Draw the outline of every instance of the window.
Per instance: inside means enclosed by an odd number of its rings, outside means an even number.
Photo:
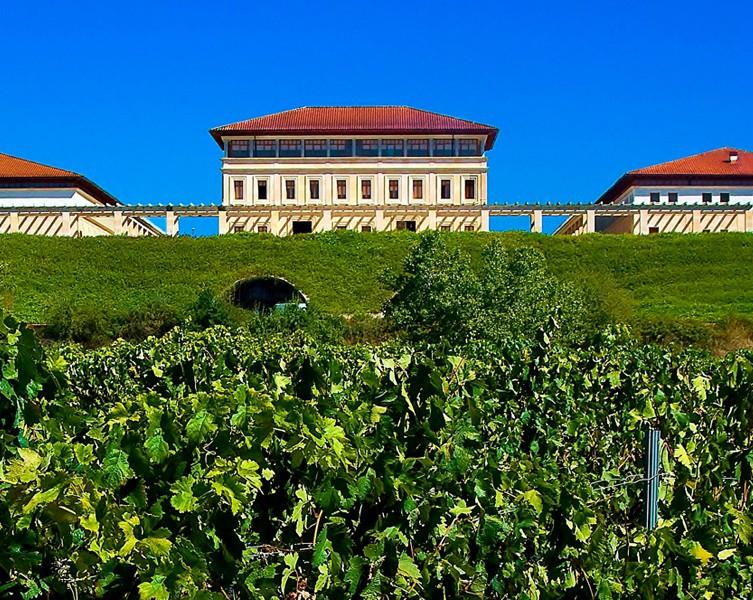
[[[711,203],[712,199],[712,194],[710,193],[702,193],[702,202],[705,203]]]
[[[451,231],[451,227],[448,225],[441,225],[438,229],[442,232],[447,232]]]
[[[365,139],[363,140],[356,140],[356,156],[379,156],[379,140],[373,139]]]
[[[362,225],[361,228],[361,232],[371,232],[372,230],[372,226],[370,225]]]
[[[257,140],[254,144],[254,157],[276,157],[277,151],[277,144],[276,140]]]
[[[660,193],[658,192],[651,192],[650,195],[650,202],[652,203],[656,203],[660,202]]]
[[[414,179],[412,182],[412,198],[415,200],[419,200],[423,199],[423,180],[419,179]]]
[[[372,184],[371,180],[367,179],[363,179],[361,182],[361,199],[366,200],[370,200],[372,197]]]
[[[336,183],[337,195],[337,200],[343,200],[347,198],[347,181],[344,179],[338,179]]]
[[[257,180],[257,200],[268,200],[268,184],[267,180]]]
[[[347,226],[343,225],[338,225],[334,228],[337,230],[347,230]]]
[[[676,192],[669,192],[668,195],[668,202],[671,203],[677,203],[678,201],[678,193]]]
[[[453,156],[453,140],[434,140],[434,147],[433,156]]]
[[[312,200],[319,200],[320,196],[320,181],[317,179],[310,179],[309,182],[309,198]]]
[[[353,144],[352,140],[329,140],[329,155],[332,157],[346,157],[353,156]]]
[[[301,157],[302,142],[299,140],[279,140],[279,157]]]
[[[234,180],[234,196],[235,200],[243,200],[244,194],[244,182],[241,180]]]
[[[460,139],[458,146],[458,154],[461,156],[478,156],[481,154],[480,149],[480,144],[479,140],[473,139]]]
[[[404,142],[402,139],[398,140],[382,140],[382,151],[381,155],[386,157],[397,156],[404,156]]]
[[[241,225],[234,225],[233,228],[233,233],[240,233],[244,231],[244,227]]]
[[[447,200],[451,199],[451,180],[447,179],[442,179],[440,182],[440,199]]]
[[[394,200],[399,199],[399,180],[395,179],[390,179],[388,182],[388,195],[389,199]]]
[[[301,234],[312,233],[313,229],[312,222],[310,221],[292,221],[292,234]]]
[[[658,234],[659,232],[659,227],[655,226],[651,226],[650,228],[649,226],[648,233],[651,234]]]
[[[720,203],[725,203],[725,204],[729,203],[730,199],[730,193],[720,193]]]
[[[259,225],[257,228],[257,232],[260,233],[267,233],[268,231],[268,227],[265,225]]]
[[[228,153],[228,157],[250,157],[250,145],[248,140],[233,140],[229,142]]]
[[[286,200],[295,200],[296,196],[296,184],[295,180],[289,179],[285,179]]]
[[[327,157],[327,139],[321,140],[304,140],[304,156],[309,157]]]
[[[405,230],[413,232],[417,231],[416,230],[416,222],[411,220],[412,221],[397,221],[396,228],[398,230]]]
[[[474,225],[465,225],[464,227],[464,231],[468,232],[472,232],[476,230],[475,229]]]
[[[407,156],[418,156],[418,157],[430,155],[429,146],[429,139],[408,139],[407,142]]]
[[[464,183],[464,199],[476,199],[476,179],[466,179]]]

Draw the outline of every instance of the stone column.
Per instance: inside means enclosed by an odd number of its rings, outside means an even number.
[[[127,231],[125,225],[125,217],[123,213],[119,211],[113,211],[113,231],[114,235],[121,235],[125,233],[127,236]]]
[[[319,225],[319,231],[325,232],[332,230],[332,209],[324,209],[322,212],[322,216]]]
[[[638,221],[638,235],[646,235],[648,232],[648,220],[649,214],[648,210],[643,209],[639,210]]]
[[[61,236],[72,236],[73,233],[72,228],[72,217],[71,213],[67,211],[63,211],[61,214]]]
[[[221,205],[218,212],[218,234],[221,235],[227,234],[229,230],[228,221],[228,216],[225,207]]]
[[[542,233],[542,210],[535,210],[529,215],[530,221],[530,231],[536,233]]]
[[[385,229],[384,211],[382,208],[378,208],[375,210],[374,225],[374,231],[384,231]]]
[[[11,211],[9,214],[9,233],[20,233],[20,217],[19,213],[15,211]]]
[[[693,209],[691,215],[691,233],[701,233],[701,210],[697,209]]]
[[[480,231],[488,232],[490,227],[489,222],[490,212],[488,208],[486,208],[481,210],[481,216]]]
[[[427,229],[432,230],[437,230],[437,211],[434,209],[429,209],[427,217]]]
[[[595,233],[595,210],[587,210],[585,218],[585,233]]]
[[[745,211],[745,232],[753,232],[753,209],[749,209]]]
[[[281,235],[280,226],[280,214],[278,210],[270,210],[270,217],[269,221],[270,227],[270,233],[277,235]]]
[[[178,217],[171,209],[166,212],[166,232],[168,236],[172,237],[176,237],[179,232],[179,224]]]

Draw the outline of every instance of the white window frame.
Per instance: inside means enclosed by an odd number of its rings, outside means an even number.
[[[298,176],[290,175],[283,175],[281,178],[281,202],[284,204],[295,204],[300,202],[300,184]],[[287,181],[294,181],[294,199],[289,199],[287,195]]]
[[[461,201],[464,203],[473,204],[478,203],[479,199],[479,180],[478,176],[462,176]],[[465,197],[465,189],[466,181],[474,181],[474,197],[470,199]]]
[[[427,178],[424,176],[410,176],[408,186],[408,203],[427,203]],[[413,186],[415,181],[421,181],[422,185],[422,197],[418,199],[413,198]]]
[[[246,181],[246,177],[236,176],[231,176],[230,179],[230,187],[229,191],[230,195],[230,203],[246,203],[248,200],[248,186]],[[240,182],[242,184],[243,196],[240,200],[236,198],[235,188],[236,182]]]
[[[253,198],[255,202],[263,204],[270,203],[272,190],[271,189],[271,181],[270,177],[266,176],[257,176],[253,178]],[[266,182],[267,195],[266,199],[259,199],[259,182],[262,181]]]
[[[333,204],[341,204],[349,202],[350,195],[349,176],[345,175],[340,176],[336,175],[333,178],[332,194],[333,200]],[[345,198],[339,198],[338,186],[338,181],[345,181]]]
[[[375,203],[376,187],[375,178],[370,176],[358,176],[357,181],[357,195],[359,203],[367,204],[371,204]],[[362,185],[364,181],[370,182],[371,191],[370,198],[366,199],[362,198]]]
[[[318,204],[323,202],[324,190],[323,178],[318,176],[305,176],[305,185],[306,201],[313,203]],[[318,181],[319,185],[319,197],[315,199],[311,197],[311,192],[310,185],[312,181]]]
[[[402,188],[402,177],[398,175],[385,175],[385,183],[384,187],[385,199],[385,203],[397,204],[401,203],[403,199]],[[397,190],[398,196],[397,198],[390,198],[390,181],[395,180],[398,182]]]
[[[436,197],[438,203],[453,203],[453,177],[449,176],[437,175],[437,184]],[[442,181],[446,180],[450,182],[449,190],[450,190],[450,198],[442,198]]]

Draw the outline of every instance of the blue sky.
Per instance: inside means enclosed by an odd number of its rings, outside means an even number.
[[[534,2],[339,2],[58,2],[39,0],[32,3],[3,2],[0,18],[0,151],[81,172],[127,203],[220,202],[220,151],[207,132],[211,126],[304,105],[406,104],[495,125],[502,130],[495,148],[490,154],[489,202],[593,200],[626,170],[726,145],[753,149],[753,45],[751,35],[753,3],[740,0],[725,2]]]

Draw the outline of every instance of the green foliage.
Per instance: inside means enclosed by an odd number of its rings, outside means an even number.
[[[587,302],[585,293],[566,283],[561,282],[549,272],[544,256],[538,251],[528,248],[507,250],[499,242],[492,242],[482,251],[481,262],[478,272],[471,267],[471,258],[458,249],[451,250],[438,233],[425,234],[406,260],[401,274],[393,282],[396,293],[385,306],[385,315],[397,329],[415,339],[433,342],[447,341],[454,346],[476,340],[484,340],[498,343],[507,340],[532,338],[538,330],[553,322],[558,335],[570,341],[581,341],[594,332],[598,324],[598,308]]]
[[[636,346],[624,331],[607,333],[590,348],[572,349],[543,341],[534,345],[477,346],[472,354],[448,356],[440,349],[389,344],[379,348],[315,344],[296,334],[265,335],[215,328],[198,333],[177,329],[137,345],[121,342],[96,351],[67,350],[66,380],[61,383],[32,339],[12,322],[0,338],[3,387],[45,409],[24,412],[0,457],[0,577],[7,593],[53,596],[171,598],[278,598],[300,587],[322,598],[578,597],[723,598],[753,595],[753,520],[748,493],[753,462],[753,354],[739,353],[718,360],[705,354]],[[641,528],[642,441],[647,424],[661,427],[663,441],[659,528],[650,533]],[[2,410],[14,421],[16,404],[5,396]]]
[[[195,302],[191,305],[188,315],[191,325],[195,328],[201,330],[217,325],[231,325],[231,319],[228,303],[220,298],[210,288],[205,288],[200,291]]]

